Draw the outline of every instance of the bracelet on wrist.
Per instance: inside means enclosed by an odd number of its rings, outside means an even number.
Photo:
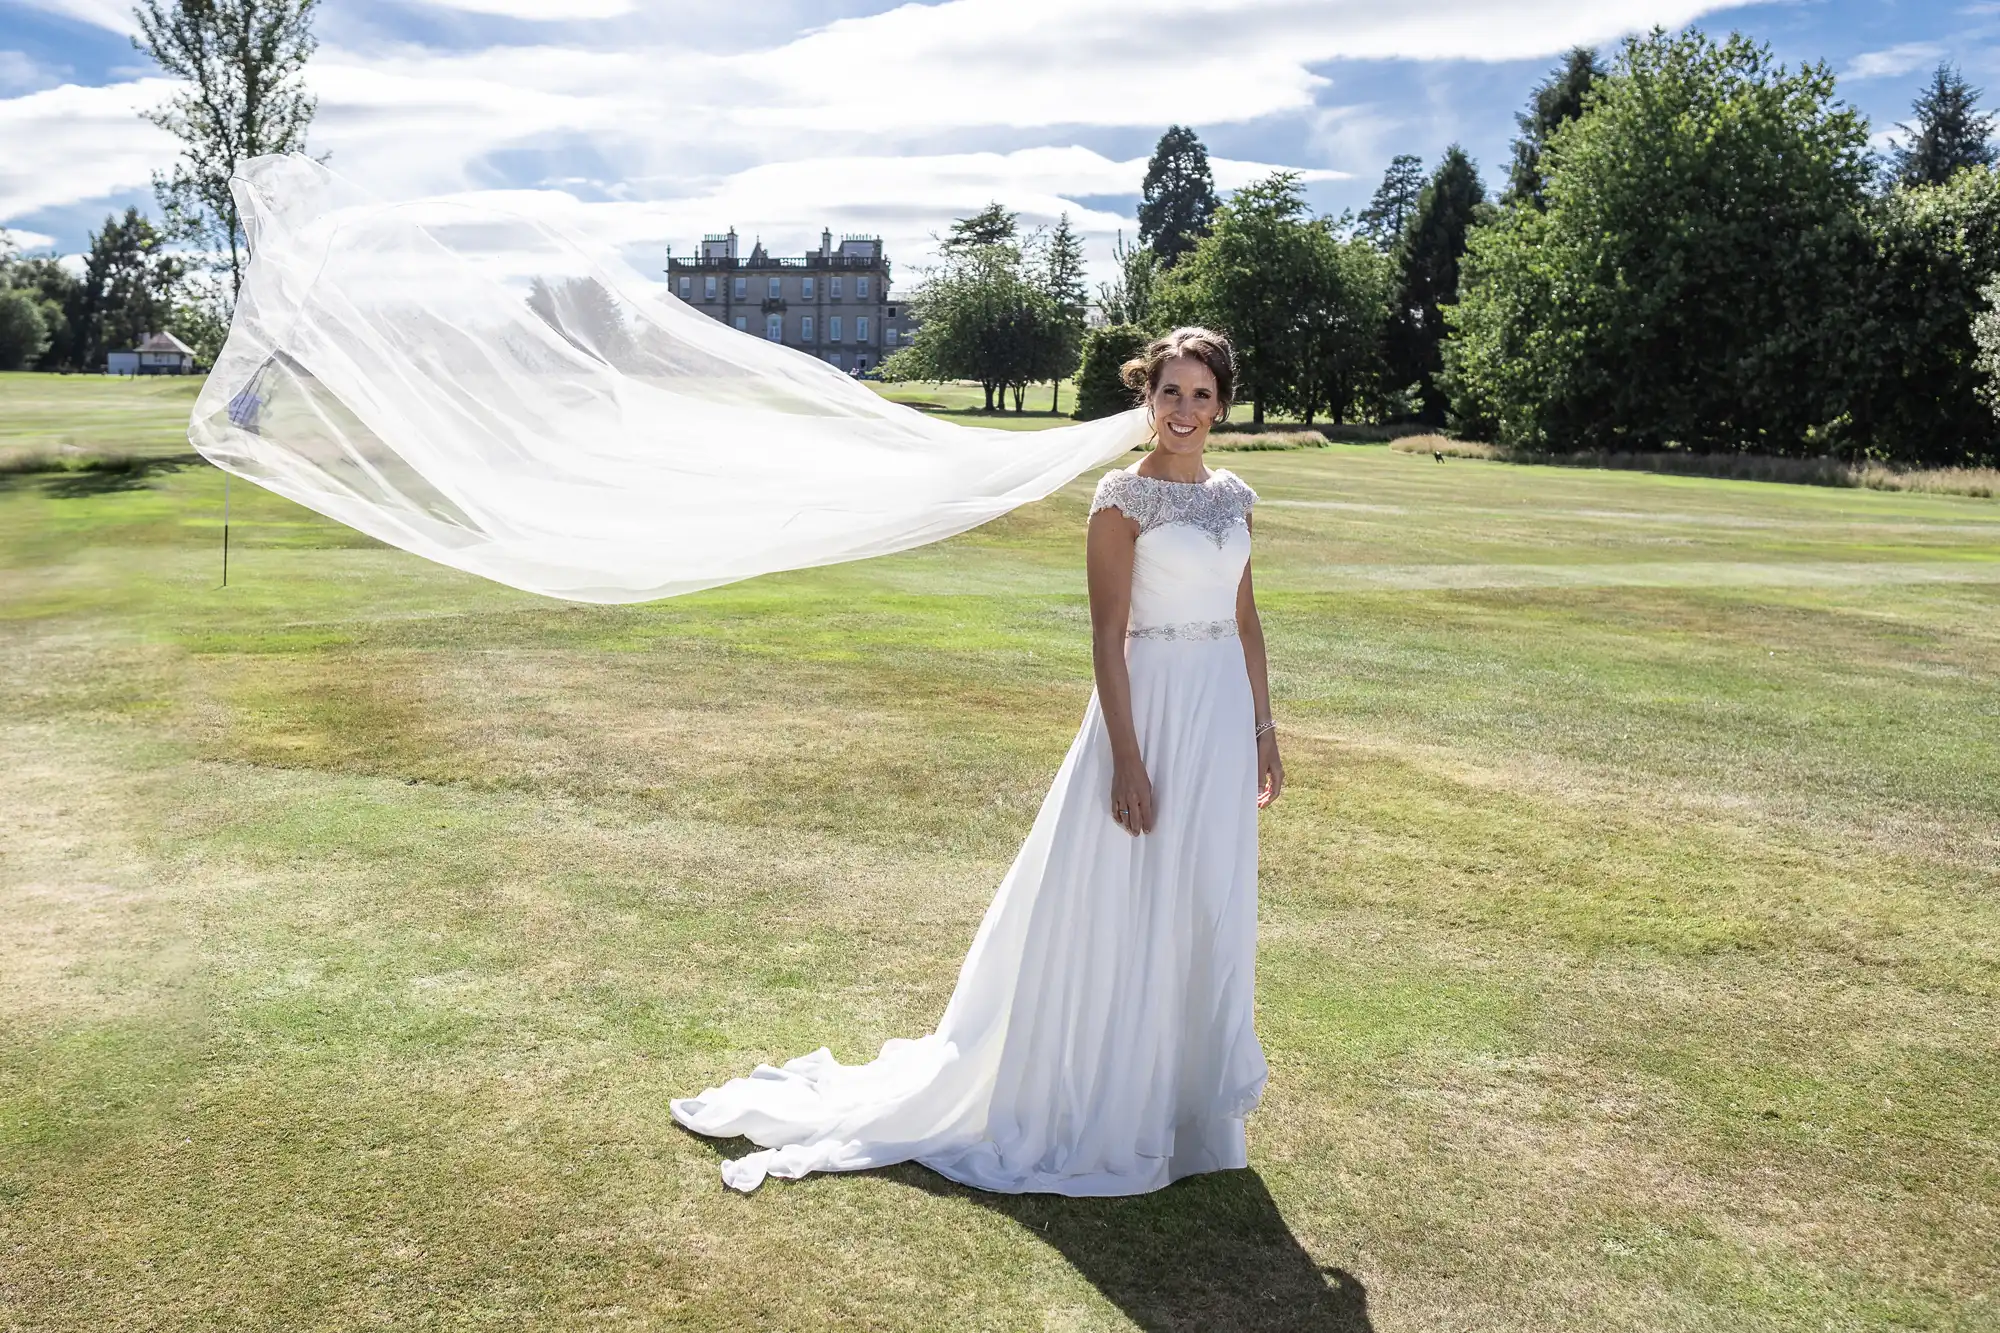
[[[1275,720],[1267,720],[1257,724],[1253,739],[1261,740],[1264,735],[1274,733],[1277,726]]]

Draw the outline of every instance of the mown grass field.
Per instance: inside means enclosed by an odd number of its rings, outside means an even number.
[[[221,477],[173,458],[178,399],[166,389],[72,380],[72,407],[30,427],[19,408],[52,382],[0,376],[0,437],[68,432],[85,448],[146,447],[163,461],[124,472],[0,475],[0,1329],[653,1328],[1563,1330],[1974,1330],[2000,1323],[2000,504],[1984,500],[1452,462],[1358,446],[1226,456],[1260,492],[1257,566],[1291,786],[1264,822],[1258,1021],[1274,1076],[1250,1129],[1253,1166],[1127,1201],[985,1198],[911,1167],[726,1193],[715,1163],[742,1150],[678,1131],[666,1099],[825,1043],[850,1061],[935,1022],[974,927],[1067,745],[1090,689],[1080,544],[1089,480],[958,540],[904,555],[618,610],[549,603],[418,562],[239,484],[230,588],[217,589]]]

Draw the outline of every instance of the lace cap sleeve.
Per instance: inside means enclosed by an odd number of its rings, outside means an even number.
[[[1105,508],[1114,508],[1144,526],[1152,515],[1148,504],[1149,492],[1134,474],[1121,469],[1109,472],[1101,478],[1095,490],[1090,508],[1090,516]]]
[[[1225,471],[1226,487],[1235,498],[1242,511],[1247,512],[1258,502],[1257,493],[1235,473]]]

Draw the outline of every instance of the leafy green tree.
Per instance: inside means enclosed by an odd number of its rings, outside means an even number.
[[[33,292],[18,288],[0,288],[0,370],[19,370],[33,365],[49,348],[49,334],[39,301]]]
[[[996,246],[1015,246],[1018,242],[1018,215],[1008,211],[995,200],[971,217],[955,220],[947,236],[940,243],[940,251],[947,256],[967,255]]]
[[[1138,217],[1140,241],[1151,248],[1163,266],[1171,267],[1191,250],[1208,228],[1217,207],[1213,178],[1205,148],[1191,129],[1173,125],[1162,135],[1149,162],[1143,185]]]
[[[921,320],[914,343],[883,360],[881,374],[890,379],[938,381],[967,378],[982,383],[987,412],[1005,406],[1006,391],[1013,388],[1018,412],[1026,385],[1052,377],[1050,345],[1063,316],[1046,290],[1025,272],[1019,249],[1005,243],[955,251],[919,285],[912,302]]]
[[[1993,165],[1996,154],[1990,139],[1994,117],[1979,112],[1978,102],[1980,95],[1948,61],[1939,63],[1928,86],[1914,102],[1915,126],[1901,126],[1910,136],[1891,147],[1891,168],[1896,182],[1908,186],[1944,184],[1965,167]]]
[[[226,293],[213,281],[203,282],[202,278],[215,275],[191,275],[184,280],[176,294],[169,330],[193,350],[199,365],[212,366],[216,361],[226,340],[230,323],[230,307]]]
[[[1460,260],[1466,249],[1468,234],[1484,212],[1487,198],[1476,167],[1460,146],[1450,145],[1419,197],[1396,254],[1400,270],[1400,287],[1388,339],[1388,369],[1398,387],[1416,384],[1420,419],[1439,425],[1446,420],[1446,393],[1437,380],[1442,367],[1442,346],[1448,332],[1443,312],[1458,300]]]
[[[1381,414],[1384,385],[1384,340],[1397,278],[1394,262],[1363,237],[1343,237],[1339,225],[1323,218],[1314,235],[1311,277],[1300,295],[1306,337],[1297,380],[1286,403],[1309,423],[1322,410],[1336,423]]]
[[[1981,303],[1973,321],[1972,330],[1976,351],[1974,366],[1980,378],[1978,392],[1982,402],[2000,419],[2000,279],[1995,279],[1980,290]]]
[[[1988,169],[1961,170],[1943,184],[1900,188],[1868,211],[1870,251],[1865,269],[1827,313],[1836,335],[1846,339],[1839,382],[1847,448],[1918,464],[1981,463],[2000,455],[2000,431],[1981,397],[1987,380],[1981,369],[1974,325],[1984,308],[1982,289],[2000,276],[2000,177]]]
[[[54,256],[20,257],[10,242],[0,245],[0,290],[18,291],[36,307],[46,341],[42,351],[26,364],[49,370],[71,368],[77,364],[74,356],[71,315],[81,310],[81,282]]]
[[[1393,251],[1400,243],[1410,218],[1414,214],[1426,180],[1421,157],[1410,153],[1394,156],[1368,207],[1357,218],[1357,231],[1384,252]]]
[[[1129,324],[1115,324],[1091,329],[1085,337],[1077,377],[1077,405],[1072,415],[1079,420],[1090,420],[1117,414],[1138,404],[1138,396],[1122,380],[1122,366],[1142,353],[1150,336],[1145,330]]]
[[[1226,331],[1235,346],[1238,366],[1238,397],[1250,399],[1254,422],[1263,423],[1268,408],[1287,404],[1304,375],[1309,345],[1311,311],[1300,295],[1316,280],[1319,225],[1310,218],[1296,173],[1280,172],[1235,192],[1216,211],[1209,231],[1178,265],[1167,271],[1154,295],[1162,320],[1175,324],[1200,323]]]
[[[1060,382],[1076,372],[1084,334],[1088,293],[1085,283],[1085,257],[1082,243],[1065,212],[1059,216],[1056,226],[1037,242],[1034,267],[1036,280],[1049,298],[1055,319],[1047,331],[1049,343],[1045,353],[1052,392],[1052,411],[1059,411]]]
[[[1513,141],[1513,162],[1503,203],[1528,203],[1541,207],[1544,181],[1542,157],[1556,128],[1582,114],[1589,91],[1607,73],[1594,48],[1581,46],[1570,49],[1561,63],[1533,90],[1527,109],[1515,116],[1521,134]]]
[[[77,323],[76,355],[79,369],[99,369],[107,351],[133,348],[149,334],[168,330],[173,322],[179,286],[185,274],[184,261],[165,250],[165,239],[136,208],[128,208],[122,217],[113,214],[92,237],[82,282],[83,316]]]
[[[1160,270],[1158,258],[1146,245],[1128,245],[1120,230],[1114,247],[1113,257],[1119,276],[1113,282],[1098,284],[1100,303],[1108,323],[1150,328],[1153,290]]]
[[[317,46],[310,27],[318,0],[141,0],[133,13],[140,33],[133,43],[185,86],[145,117],[181,140],[182,156],[170,173],[154,176],[154,187],[171,235],[211,254],[226,255],[232,301],[240,288],[248,244],[229,184],[239,164],[255,156],[301,149],[316,103],[303,87],[302,72]]]
[[[1819,448],[1841,412],[1842,348],[1827,314],[1845,300],[1867,246],[1860,212],[1869,175],[1866,122],[1834,98],[1834,76],[1823,64],[1787,71],[1764,48],[1736,35],[1721,44],[1698,32],[1657,32],[1627,42],[1611,75],[1593,91],[1590,114],[1561,124],[1550,137],[1544,211],[1515,206],[1473,232],[1460,302],[1443,309],[1455,333],[1446,382],[1460,426],[1484,425],[1506,442],[1542,447],[1794,451]]]

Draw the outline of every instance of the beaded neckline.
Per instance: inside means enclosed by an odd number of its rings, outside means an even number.
[[[1203,530],[1219,549],[1236,529],[1244,525],[1246,511],[1256,502],[1255,492],[1232,473],[1218,467],[1204,482],[1177,482],[1142,476],[1123,469],[1102,476],[1092,500],[1091,513],[1112,506],[1139,524],[1140,534],[1171,524],[1185,524]],[[1154,484],[1141,487],[1140,481]]]
[[[1206,487],[1221,478],[1235,475],[1222,468],[1209,468],[1209,476],[1199,481],[1182,482],[1167,478],[1151,477],[1128,468],[1117,470],[1124,475],[1139,480],[1164,485],[1190,487]]]

